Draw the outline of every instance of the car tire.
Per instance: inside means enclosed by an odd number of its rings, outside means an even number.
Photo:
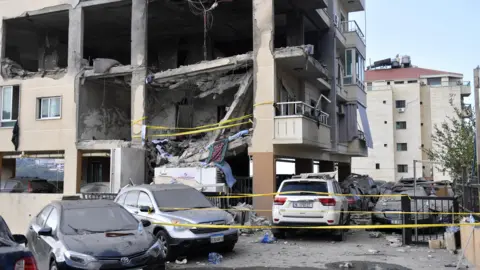
[[[233,243],[229,243],[223,246],[221,250],[224,252],[228,253],[233,252],[234,248],[235,248],[236,242],[231,242]]]
[[[273,229],[272,232],[273,236],[277,239],[286,239],[286,231],[281,229]]]
[[[157,232],[155,236],[157,237],[162,245],[162,246],[165,251],[163,255],[166,261],[171,261],[176,259],[172,246],[170,244],[170,237],[167,232],[161,230]]]
[[[346,236],[345,229],[335,229],[333,235],[334,241],[341,242],[346,240]],[[343,214],[340,218],[339,225],[340,226],[345,225],[343,220],[344,220]]]
[[[50,266],[49,270],[58,270],[58,269],[57,265],[55,261],[52,261],[50,265]]]

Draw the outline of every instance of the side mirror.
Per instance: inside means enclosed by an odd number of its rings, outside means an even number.
[[[147,206],[140,206],[139,208],[140,212],[143,212],[148,213],[153,212],[153,209],[151,207]]]
[[[141,222],[144,228],[145,227],[149,227],[151,224],[152,223],[148,220],[142,219]]]
[[[27,238],[23,235],[19,234],[16,234],[12,235],[15,242],[19,244],[27,244]]]
[[[46,228],[43,228],[38,231],[38,235],[43,236],[51,236],[52,234],[52,228],[48,227],[44,227]]]

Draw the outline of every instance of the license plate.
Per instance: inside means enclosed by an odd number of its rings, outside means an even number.
[[[224,241],[224,235],[215,235],[210,237],[210,241],[212,244],[216,243],[220,243]]]
[[[293,207],[296,208],[312,208],[313,206],[313,202],[293,202]]]
[[[398,224],[396,225],[401,224],[402,224],[402,220],[391,220],[392,225],[393,224]]]

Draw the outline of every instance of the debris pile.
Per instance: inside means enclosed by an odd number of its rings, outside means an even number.
[[[400,236],[395,234],[387,236],[385,238],[389,244],[390,246],[394,247],[398,247],[402,246],[402,240]]]
[[[6,59],[1,59],[0,64],[0,75],[5,79],[21,79],[33,77],[37,76],[40,77],[47,77],[55,79],[61,78],[66,73],[66,69],[62,68],[57,68],[53,70],[43,70],[36,72],[28,71],[24,69],[21,65],[14,61],[8,58],[4,58]]]
[[[242,224],[246,226],[270,226],[271,224],[267,218],[259,216],[253,211],[253,206],[245,203],[238,203],[237,206],[233,206],[229,212],[233,215],[236,222]],[[242,228],[240,231],[242,234],[247,235],[255,233],[255,231],[260,231],[261,229]]]

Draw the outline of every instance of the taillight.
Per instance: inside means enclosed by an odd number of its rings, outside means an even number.
[[[32,187],[31,182],[28,182],[27,192],[28,191],[30,194],[32,191]]]
[[[17,261],[15,264],[14,270],[38,270],[34,257],[26,257]]]
[[[334,198],[320,198],[319,200],[322,205],[327,206],[335,206],[336,204],[336,202]]]
[[[347,198],[348,204],[354,204],[355,202],[356,201],[352,198]]]
[[[284,197],[276,197],[274,200],[274,205],[282,205],[286,202],[286,198]]]

